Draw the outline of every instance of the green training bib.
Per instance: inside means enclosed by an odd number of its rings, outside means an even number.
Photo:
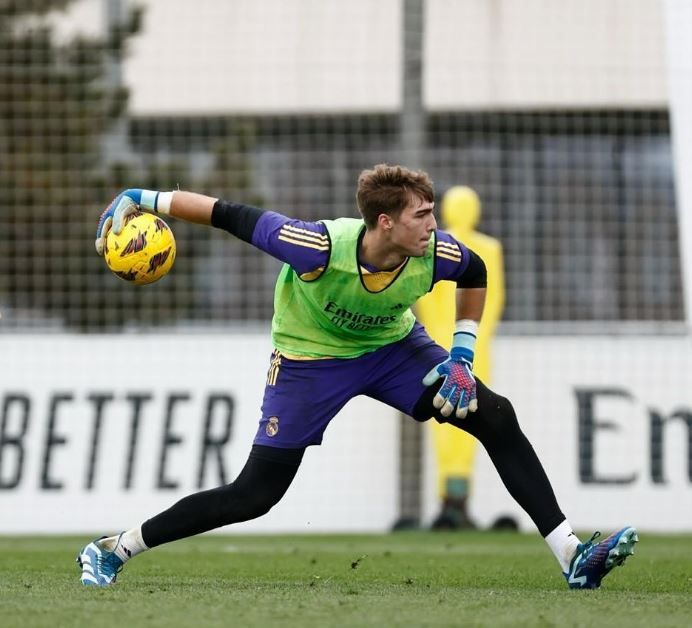
[[[365,227],[363,220],[347,218],[323,221],[327,229],[331,243],[330,258],[326,269],[316,280],[302,281],[287,263],[283,267],[276,282],[272,328],[272,339],[275,347],[283,353],[316,358],[325,357],[354,358],[401,339],[409,333],[416,320],[409,307],[431,289],[434,269],[435,236],[431,238],[425,256],[408,258],[398,275],[387,287],[378,292],[368,291],[362,280],[358,258],[358,246]]]

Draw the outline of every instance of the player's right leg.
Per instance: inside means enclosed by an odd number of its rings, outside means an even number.
[[[281,449],[254,444],[247,462],[238,476],[231,484],[199,492],[185,497],[166,510],[146,521],[142,525],[112,537],[102,537],[86,545],[78,554],[77,561],[82,571],[81,583],[90,586],[106,586],[114,583],[124,563],[138,553],[156,546],[231,524],[254,519],[266,513],[282,498],[295,476],[306,448]]]
[[[271,357],[262,407],[262,415],[249,459],[236,480],[228,485],[190,495],[141,525],[116,536],[94,540],[80,551],[77,560],[82,568],[82,582],[86,585],[104,586],[114,582],[121,567],[128,559],[147,549],[227,525],[256,518],[264,514],[281,499],[293,480],[307,446],[320,444],[327,425],[348,400],[360,393],[361,372],[359,360],[291,360],[275,351]]]

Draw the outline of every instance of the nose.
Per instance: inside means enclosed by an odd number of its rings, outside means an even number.
[[[430,214],[430,221],[429,230],[430,232],[434,231],[437,227],[437,223],[434,214]]]

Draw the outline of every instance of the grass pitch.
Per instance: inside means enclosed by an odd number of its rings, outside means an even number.
[[[431,533],[413,532],[388,535],[234,536],[205,536],[176,543],[143,554],[127,564],[116,585],[106,589],[82,588],[74,557],[89,537],[0,537],[0,623],[1,627],[74,626],[133,628],[137,626],[194,627],[218,626],[309,627],[350,626],[406,627],[433,626],[532,626],[618,626],[656,628],[689,626],[692,615],[692,536],[641,535],[635,555],[606,578],[598,591],[569,591],[546,544],[536,535],[501,533]]]

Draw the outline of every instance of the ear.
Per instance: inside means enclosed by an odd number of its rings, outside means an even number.
[[[393,223],[392,217],[385,213],[382,213],[378,215],[377,223],[378,227],[385,231],[391,230]]]

